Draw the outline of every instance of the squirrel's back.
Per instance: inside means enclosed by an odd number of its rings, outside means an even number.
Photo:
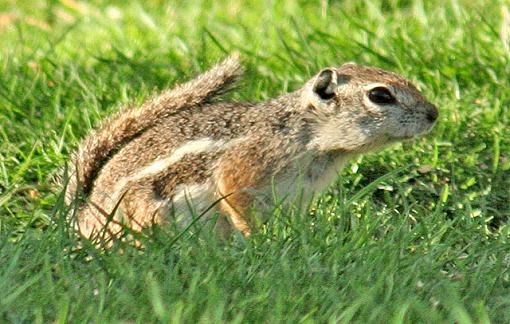
[[[198,106],[209,102],[228,91],[231,87],[241,76],[243,71],[238,54],[233,54],[222,62],[196,78],[161,94],[148,101],[141,108],[129,108],[122,110],[112,117],[105,120],[99,128],[92,132],[83,140],[71,159],[68,181],[65,198],[68,205],[79,193],[88,196],[91,192],[94,181],[102,168],[112,156],[128,143],[139,136],[159,121],[183,109]]]

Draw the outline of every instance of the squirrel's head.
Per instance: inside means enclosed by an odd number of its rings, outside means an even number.
[[[324,68],[303,88],[306,102],[305,108],[310,114],[315,126],[312,144],[322,150],[342,150],[347,152],[362,153],[396,141],[413,138],[430,130],[433,126],[438,116],[438,109],[424,98],[411,82],[399,75],[376,68],[357,65],[353,63],[348,63],[336,68]]]

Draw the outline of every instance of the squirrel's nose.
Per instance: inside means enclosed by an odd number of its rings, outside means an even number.
[[[438,111],[437,107],[431,104],[429,104],[426,109],[426,117],[428,121],[433,122],[438,118]]]

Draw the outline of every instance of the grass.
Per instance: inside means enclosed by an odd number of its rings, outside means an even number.
[[[380,0],[352,2],[260,1],[209,1],[169,3],[162,1],[5,1],[0,4],[0,285],[0,322],[23,322],[299,322],[446,322],[467,323],[510,322],[510,111],[510,7],[506,1],[414,1]],[[236,99],[262,100],[298,87],[321,67],[351,61],[383,67],[410,77],[441,110],[440,122],[429,136],[354,161],[343,171],[337,183],[308,210],[275,211],[274,216],[250,241],[235,237],[224,245],[210,237],[208,225],[197,227],[174,240],[180,233],[157,228],[152,236],[142,238],[146,249],[140,250],[122,243],[107,251],[96,250],[74,236],[67,226],[59,189],[51,179],[86,132],[102,118],[128,102],[140,103],[152,93],[193,76],[235,49],[241,52],[249,71]]]

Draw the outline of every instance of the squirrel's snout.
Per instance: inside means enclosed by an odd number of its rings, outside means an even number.
[[[427,120],[431,122],[431,123],[436,121],[438,117],[439,111],[438,113],[438,108],[434,105],[433,104],[429,104],[426,109],[426,114]]]

